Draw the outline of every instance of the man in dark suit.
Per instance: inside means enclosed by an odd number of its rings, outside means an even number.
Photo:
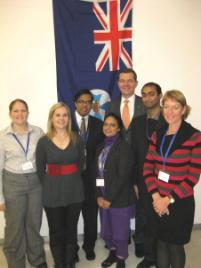
[[[92,106],[93,96],[89,89],[83,89],[76,94],[74,100],[75,108],[76,108],[74,116],[72,116],[72,127],[81,137],[84,143],[85,150],[86,160],[82,174],[83,181],[85,194],[85,200],[83,203],[82,212],[84,224],[84,237],[83,248],[86,254],[86,258],[89,260],[95,260],[95,254],[94,249],[97,236],[97,217],[98,209],[95,196],[95,189],[94,166],[94,160],[95,156],[96,148],[103,140],[102,121],[96,118],[89,115]]]
[[[132,145],[132,131],[131,124],[134,118],[145,113],[145,108],[142,102],[141,97],[135,95],[135,90],[138,84],[136,72],[132,69],[127,68],[129,69],[122,70],[119,72],[118,77],[118,82],[117,80],[118,85],[121,95],[120,97],[110,102],[109,103],[106,110],[106,114],[112,112],[121,117],[124,124],[123,130],[122,131],[122,135],[125,141]],[[124,107],[127,102],[128,107],[129,119],[128,125],[125,125],[124,118]]]
[[[134,119],[131,126],[133,130],[132,133],[133,147],[135,159],[136,163],[135,176],[137,183],[138,195],[138,199],[136,205],[136,221],[135,232],[134,236],[135,246],[135,252],[137,257],[142,257],[144,254],[144,258],[137,266],[137,268],[147,268],[151,267],[156,264],[155,257],[156,259],[156,241],[154,233],[155,233],[155,215],[153,210],[152,201],[149,196],[147,192],[143,177],[143,166],[146,155],[152,134],[156,128],[162,127],[165,123],[161,113],[160,100],[162,96],[161,87],[155,83],[151,82],[144,85],[141,91],[142,97],[142,101],[147,110],[146,114],[145,114]]]

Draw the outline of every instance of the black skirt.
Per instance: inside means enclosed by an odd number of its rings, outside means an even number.
[[[176,200],[175,203],[169,205],[169,209],[170,215],[165,215],[161,217],[157,216],[157,238],[165,242],[177,245],[182,245],[188,243],[190,240],[194,219],[195,205],[194,196],[190,196],[190,197],[182,199]]]

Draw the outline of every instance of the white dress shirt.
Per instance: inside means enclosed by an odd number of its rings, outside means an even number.
[[[86,129],[86,131],[88,127],[88,123],[89,115],[85,116],[81,116],[76,110],[75,113],[76,121],[77,123],[80,130],[80,128],[82,120],[83,117],[85,119],[85,123]]]
[[[120,109],[121,116],[122,118],[122,114],[123,108],[125,104],[125,100],[128,100],[129,113],[130,117],[130,123],[134,115],[134,111],[135,99],[135,94],[133,95],[127,99],[122,96],[121,98]]]

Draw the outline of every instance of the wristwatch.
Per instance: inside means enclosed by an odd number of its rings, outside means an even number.
[[[168,196],[170,203],[171,204],[175,203],[175,199],[170,195]]]

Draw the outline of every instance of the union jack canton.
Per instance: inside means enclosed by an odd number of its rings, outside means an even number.
[[[120,0],[110,0],[106,2],[107,7],[105,12],[99,3],[93,3],[93,11],[97,18],[103,29],[101,30],[94,30],[94,44],[103,44],[104,46],[101,51],[96,62],[96,71],[101,72],[106,64],[107,61],[109,61],[109,70],[111,71],[120,70],[120,61],[121,59],[127,68],[132,67],[132,61],[131,56],[126,48],[123,43],[132,41],[132,30],[131,25],[126,27],[126,22],[128,25],[128,16],[132,9],[133,0],[122,1]]]

